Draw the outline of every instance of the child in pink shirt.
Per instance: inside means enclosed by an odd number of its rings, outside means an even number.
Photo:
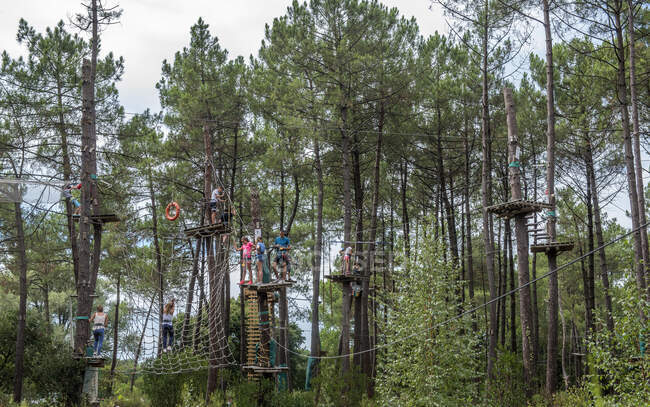
[[[242,260],[244,268],[243,267],[242,280],[240,281],[240,285],[253,283],[252,272],[252,266],[251,255],[252,249],[256,246],[246,237],[242,237],[241,241],[242,243],[241,247],[235,249],[242,252]],[[246,270],[248,270],[249,276],[249,282],[244,281]]]

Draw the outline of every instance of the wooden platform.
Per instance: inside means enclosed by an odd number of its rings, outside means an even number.
[[[204,237],[209,237],[207,236],[226,234],[231,232],[231,228],[221,223],[216,223],[218,224],[214,224],[185,229],[184,233],[188,237],[197,237],[195,238]]]
[[[245,284],[243,286],[255,291],[262,292],[276,291],[286,287],[290,287],[295,283],[292,281],[279,281],[277,282],[263,283]]]
[[[103,367],[106,361],[106,359],[102,357],[92,356],[82,356],[78,354],[73,354],[73,359],[78,360],[84,360],[87,365],[95,367]]]
[[[539,244],[530,246],[530,251],[534,253],[547,253],[553,251],[557,253],[559,252],[568,251],[572,250],[574,246],[574,242],[548,242],[550,243]]]
[[[500,217],[510,218],[519,215],[542,211],[545,209],[552,209],[551,205],[546,203],[526,200],[515,200],[487,207],[487,211],[495,214]]]
[[[343,275],[345,274],[330,274],[332,275],[328,275],[324,276],[324,277],[333,281],[334,282],[338,282],[342,283],[345,282],[349,282],[360,281],[369,279],[369,277],[365,277],[357,274]]]
[[[115,214],[101,214],[99,215],[91,215],[90,217],[91,223],[111,223],[120,222],[120,221],[119,217]],[[78,222],[81,218],[81,216],[74,216],[73,214],[73,220]]]
[[[288,367],[279,367],[281,366],[273,367],[264,367],[253,365],[243,365],[241,370],[247,371],[251,371],[255,373],[259,373],[262,374],[267,373],[271,374],[274,373],[278,373],[289,370]]]

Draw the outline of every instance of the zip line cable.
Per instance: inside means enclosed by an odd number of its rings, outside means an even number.
[[[482,309],[493,303],[503,299],[557,272],[566,268],[595,253],[600,250],[620,241],[625,238],[639,231],[650,224],[650,220],[634,229],[570,261],[520,286],[475,307],[469,309],[453,317],[432,326],[422,331],[419,331],[387,343],[362,351],[348,353],[344,355],[330,356],[311,356],[302,354],[294,351],[279,344],[278,345],[292,354],[306,358],[311,358],[320,360],[331,359],[337,359],[359,355],[394,345],[416,336],[424,334],[432,330],[448,324],[459,319]]]

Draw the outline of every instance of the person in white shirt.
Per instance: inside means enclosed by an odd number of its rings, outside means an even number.
[[[222,202],[226,201],[223,199],[224,195],[223,188],[219,186],[212,191],[210,203],[212,224],[216,224],[217,217],[218,207],[220,207]]]
[[[162,335],[163,352],[167,352],[172,350],[172,348],[174,337],[173,326],[172,322],[175,305],[175,299],[172,298],[170,302],[165,305],[163,309],[162,324]]]
[[[94,356],[99,356],[101,352],[104,338],[105,330],[108,320],[107,314],[103,313],[103,308],[102,304],[97,306],[97,311],[91,316],[89,320],[92,324],[92,330],[94,338]]]
[[[343,250],[340,251],[344,254],[343,261],[344,259],[344,274],[349,276],[350,272],[350,262],[353,249],[350,245]]]

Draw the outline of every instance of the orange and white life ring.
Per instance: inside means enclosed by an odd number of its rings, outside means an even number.
[[[165,210],[165,216],[167,220],[172,221],[176,220],[179,217],[180,213],[180,207],[178,203],[174,201],[171,201],[167,206]]]

